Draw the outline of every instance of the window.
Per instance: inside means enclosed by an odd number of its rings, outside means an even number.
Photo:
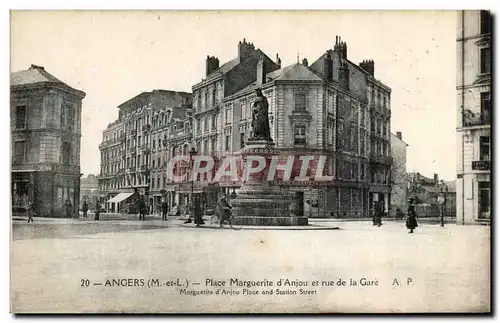
[[[491,53],[490,48],[482,48],[480,51],[480,72],[481,74],[485,74],[490,73],[491,67]]]
[[[212,106],[215,106],[216,104],[216,91],[217,90],[213,89],[212,94]]]
[[[163,187],[167,186],[166,185],[166,178],[164,175],[163,180]]]
[[[479,197],[479,218],[488,218],[490,213],[490,182],[483,181],[479,182],[478,181]]]
[[[158,165],[157,163],[158,167],[161,167],[161,157],[158,157],[158,163],[157,161]]]
[[[228,134],[225,138],[225,151],[229,151],[230,149],[230,137]]]
[[[366,165],[362,164],[360,166],[360,174],[361,172],[360,176],[361,175],[360,177],[363,181],[365,178],[365,166]]]
[[[197,131],[196,129],[197,134],[200,134],[201,132],[201,120],[196,120],[197,126]]]
[[[208,146],[209,142],[208,140],[204,140],[203,149],[203,153],[207,154],[209,152],[209,148]]]
[[[203,128],[204,132],[207,132],[209,128],[208,123],[208,118],[204,118],[204,126]]]
[[[304,93],[296,93],[295,96],[295,110],[300,111],[305,111],[306,109],[306,94]]]
[[[487,161],[491,160],[490,159],[490,137],[488,136],[482,136],[478,139],[480,139],[480,160]]]
[[[157,188],[160,188],[160,179],[158,176],[157,181]]]
[[[155,149],[156,147],[156,142],[154,139],[152,142],[152,148]]]
[[[485,92],[481,93],[481,121],[486,124],[490,123],[490,113],[491,109],[490,92]]]
[[[245,133],[243,132],[241,133],[240,134],[240,148],[244,148],[245,144]]]
[[[153,186],[150,188],[154,189],[155,187],[155,182],[154,177],[151,182],[151,186]],[[139,183],[140,185],[140,182]]]
[[[68,142],[63,142],[62,145],[62,163],[65,165],[69,165],[70,161],[71,149],[71,144]]]
[[[217,141],[216,139],[212,139],[211,148],[213,153],[214,152],[217,150]]]
[[[305,145],[306,143],[306,126],[304,125],[296,125],[294,129],[294,144],[298,144]]]
[[[207,109],[209,104],[208,97],[208,91],[205,91],[204,98],[205,107],[203,108]]]
[[[16,108],[16,129],[25,129],[26,127],[26,105],[18,105]]]
[[[481,23],[480,30],[481,34],[491,33],[491,15],[489,11],[485,10],[481,10],[480,17]]]
[[[230,119],[229,121],[230,109],[231,108],[226,108],[225,113],[225,120],[226,124],[229,123]]]
[[[212,129],[215,130],[217,126],[217,117],[218,116],[214,115],[212,117]]]
[[[25,141],[16,141],[14,144],[14,153],[13,164],[19,164],[25,162],[25,158],[26,146]]]

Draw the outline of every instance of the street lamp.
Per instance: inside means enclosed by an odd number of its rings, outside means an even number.
[[[190,157],[190,161],[191,181],[191,188],[190,205],[191,215],[194,215],[194,205],[193,201],[194,193],[194,178],[193,173],[194,161],[193,157],[197,154],[196,148],[192,147],[189,152]]]

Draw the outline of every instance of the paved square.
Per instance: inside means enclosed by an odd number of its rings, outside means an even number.
[[[308,231],[211,229],[179,226],[178,219],[164,223],[160,221],[79,223],[75,221],[61,224],[36,224],[30,227],[26,224],[14,224],[11,251],[11,308],[13,312],[151,312],[422,312],[449,312],[490,311],[490,227],[448,225],[443,228],[435,225],[421,224],[414,234],[408,234],[403,222],[387,222],[381,227],[373,227],[370,222],[317,222],[320,226],[338,226],[341,230],[314,230]],[[235,286],[236,281],[275,282],[273,287]],[[275,286],[280,279],[307,286]],[[338,286],[339,279],[345,281],[345,286]],[[186,280],[189,286],[170,286],[178,283],[186,285]],[[357,282],[357,286],[351,286],[351,280]],[[262,295],[271,290],[274,295]]]

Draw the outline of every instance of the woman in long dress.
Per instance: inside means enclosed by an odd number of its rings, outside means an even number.
[[[413,233],[415,228],[419,227],[418,226],[415,209],[414,199],[410,197],[409,201],[408,210],[407,214],[406,227],[410,230],[409,233]]]

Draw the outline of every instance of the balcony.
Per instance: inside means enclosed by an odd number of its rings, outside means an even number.
[[[490,171],[490,163],[492,163],[488,160],[482,160],[478,161],[472,161],[472,170],[477,171]]]
[[[463,127],[465,128],[469,128],[486,126],[490,126],[491,122],[490,113],[486,111],[482,111],[484,112],[479,114],[473,112],[470,110],[465,110],[463,116]]]
[[[392,164],[392,157],[388,156],[381,155],[376,153],[370,153],[370,161],[373,162],[383,164],[388,164],[388,165]]]

